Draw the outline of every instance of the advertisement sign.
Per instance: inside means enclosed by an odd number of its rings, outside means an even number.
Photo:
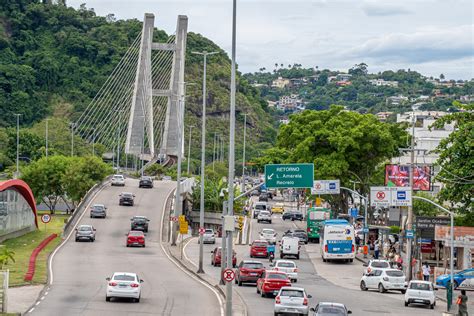
[[[404,165],[389,164],[385,166],[385,185],[391,187],[409,187],[409,182],[410,166]],[[413,186],[413,190],[427,191],[431,191],[431,166],[426,165],[422,166],[414,166]]]

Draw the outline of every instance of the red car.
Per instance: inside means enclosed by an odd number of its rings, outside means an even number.
[[[291,282],[286,273],[272,270],[268,270],[263,272],[261,277],[257,281],[257,294],[261,294],[262,297],[266,297],[269,294],[276,295],[281,288],[285,286],[291,286]]]
[[[126,234],[127,237],[126,244],[127,247],[134,246],[138,246],[145,247],[145,236],[143,232],[141,231],[133,231],[133,230]]]
[[[262,274],[265,270],[265,268],[262,262],[256,261],[245,260],[241,261],[238,267],[235,272],[235,283],[242,287],[242,282],[256,282],[260,278]]]
[[[270,244],[265,240],[256,240],[252,242],[250,250],[250,256],[251,258],[256,257],[261,257],[268,258],[267,247]]]
[[[212,253],[211,260],[211,264],[214,266],[220,266],[221,264],[221,247],[217,247],[210,253]],[[232,262],[233,267],[235,268],[236,266],[236,253],[237,252],[233,251]]]

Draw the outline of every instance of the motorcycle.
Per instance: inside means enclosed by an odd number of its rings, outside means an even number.
[[[273,263],[274,257],[274,252],[270,252],[269,255],[269,259],[270,263]]]

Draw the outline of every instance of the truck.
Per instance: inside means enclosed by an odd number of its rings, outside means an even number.
[[[306,218],[307,220],[307,233],[309,242],[314,242],[319,243],[320,237],[320,231],[322,223],[326,220],[331,219],[333,214],[332,210],[322,207],[313,207],[308,209]]]

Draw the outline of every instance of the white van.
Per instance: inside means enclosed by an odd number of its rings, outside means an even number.
[[[265,210],[269,210],[268,205],[267,207],[267,202],[257,202],[254,204],[253,217],[253,218],[257,218],[260,211]]]
[[[297,237],[292,237],[287,236],[283,237],[280,243],[280,258],[282,259],[286,256],[295,256],[298,260],[300,256],[300,251],[299,238]]]

